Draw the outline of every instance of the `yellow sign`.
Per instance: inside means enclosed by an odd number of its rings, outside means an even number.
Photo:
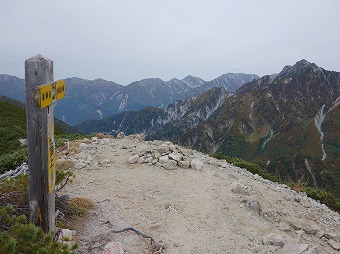
[[[39,108],[44,108],[50,105],[54,102],[61,99],[65,97],[66,87],[65,82],[64,80],[60,80],[55,82],[38,86],[37,85],[36,96],[36,100]]]
[[[52,143],[50,138],[48,138],[48,193],[51,193],[53,189],[55,184],[56,170],[56,161],[55,146],[54,142],[53,141]]]
[[[66,89],[65,82],[64,80],[60,80],[55,82],[56,84],[55,88],[56,90],[56,100],[60,100],[60,99],[64,98]]]
[[[43,108],[51,104],[52,104],[52,84],[46,84],[48,85],[38,86],[38,90],[40,95],[40,99],[38,103],[41,109],[42,108]]]

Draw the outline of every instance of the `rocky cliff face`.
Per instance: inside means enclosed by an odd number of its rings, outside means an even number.
[[[197,97],[193,97],[182,101],[178,101],[162,109],[149,107],[139,111],[126,112],[98,121],[87,121],[76,126],[76,129],[84,133],[101,132],[106,132],[114,134],[121,132],[128,134],[137,133],[144,133],[150,138],[172,139],[178,137],[188,129],[192,128],[205,121],[222,103],[226,97],[230,96],[230,93],[226,92],[223,88],[218,87],[212,89]]]
[[[303,59],[292,66],[287,66],[277,75],[267,76],[244,85],[232,96],[226,99],[221,107],[203,124],[199,125],[185,133],[179,140],[181,144],[189,145],[207,152],[221,152],[228,155],[240,157],[253,161],[257,161],[271,171],[286,179],[297,179],[305,181],[312,185],[329,189],[339,194],[340,152],[340,124],[339,119],[340,73],[327,71]]]

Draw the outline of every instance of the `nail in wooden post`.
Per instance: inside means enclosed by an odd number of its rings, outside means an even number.
[[[54,128],[53,108],[53,104],[42,109],[38,107],[35,99],[36,93],[36,86],[49,83],[53,81],[53,61],[41,55],[37,55],[25,61],[26,100],[27,130],[28,159],[29,177],[29,195],[30,221],[36,225],[41,227],[46,232],[51,232],[55,230],[55,193],[54,188],[49,187],[49,176],[48,165],[50,144],[48,132],[52,132]]]

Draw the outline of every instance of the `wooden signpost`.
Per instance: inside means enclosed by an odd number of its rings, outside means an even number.
[[[46,232],[51,232],[55,230],[55,193],[54,189],[55,181],[55,166],[56,162],[54,132],[54,102],[64,97],[66,89],[64,80],[53,82],[53,61],[40,55],[25,60],[26,103],[27,133],[28,157],[29,183],[29,197],[30,221],[36,225],[41,227]]]

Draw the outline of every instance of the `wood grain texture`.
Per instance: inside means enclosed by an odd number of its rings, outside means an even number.
[[[48,115],[49,107],[39,109],[35,100],[36,87],[53,81],[53,61],[52,61],[40,55],[25,60],[26,101],[28,152],[29,182],[29,195],[30,221],[36,225],[41,227],[46,232],[52,232],[55,228],[55,192],[48,193]]]

